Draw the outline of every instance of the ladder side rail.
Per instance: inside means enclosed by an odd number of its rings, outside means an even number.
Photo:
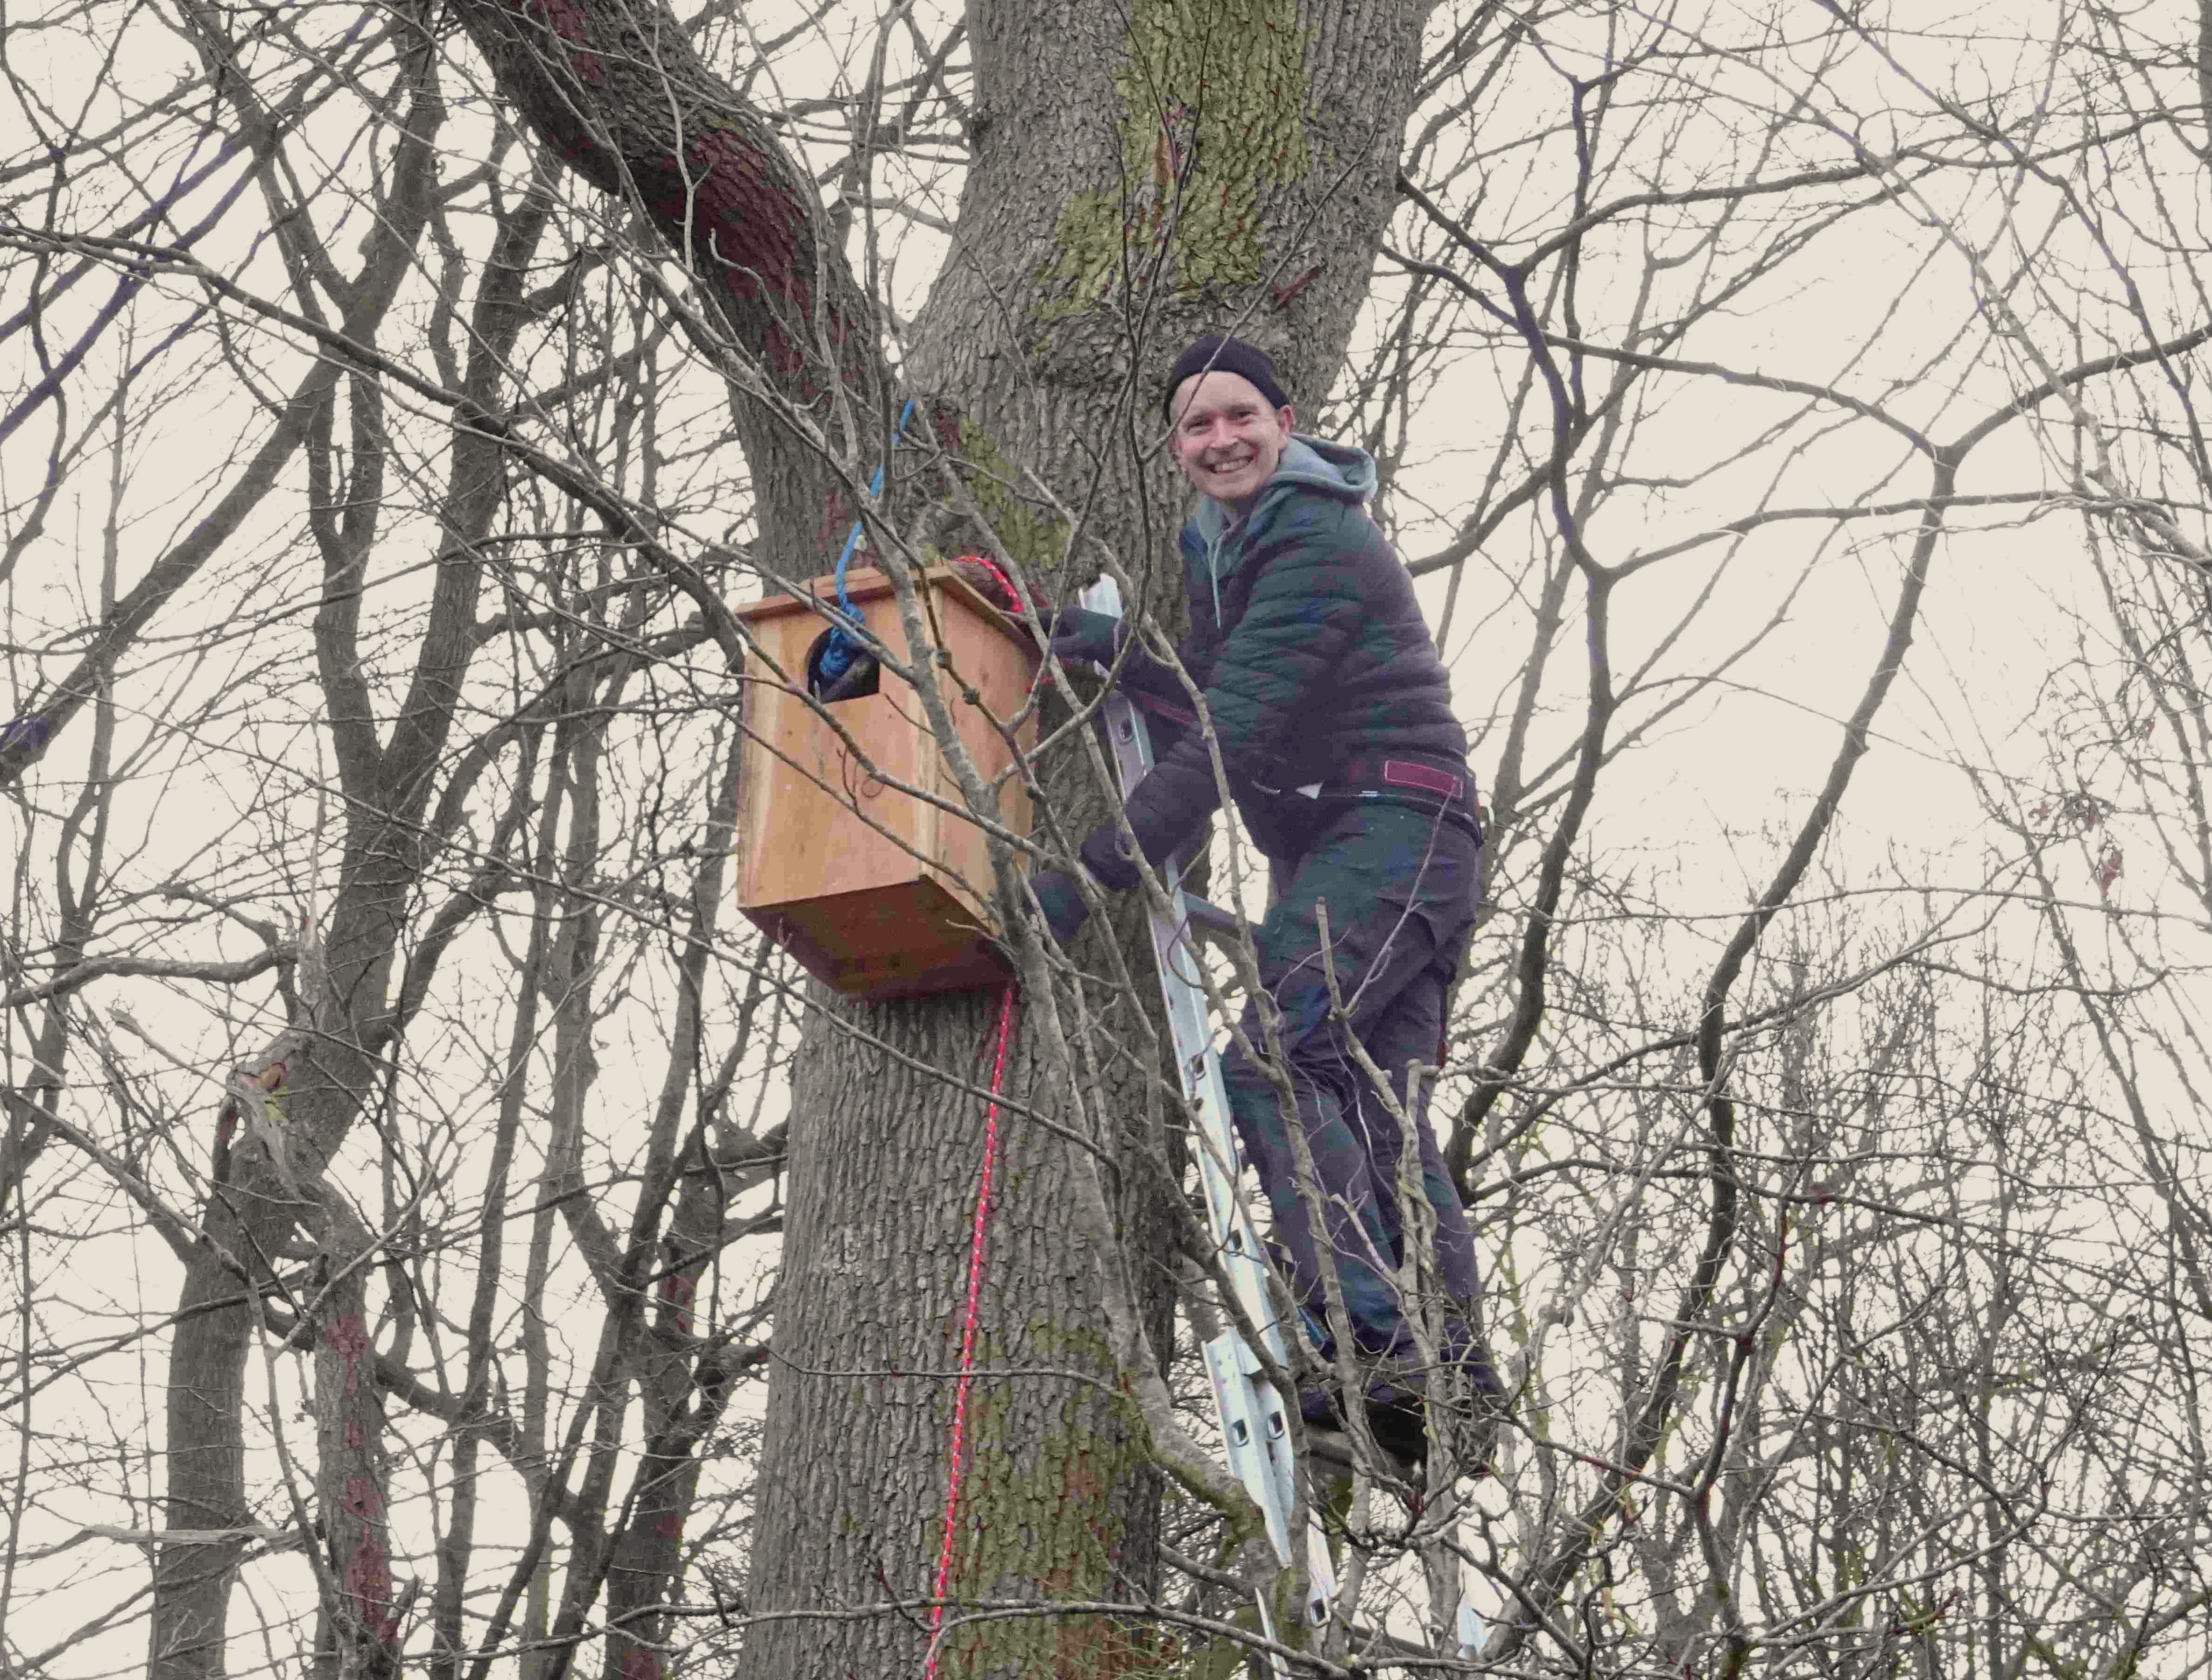
[[[1188,896],[1174,868],[1166,870],[1167,907],[1151,910],[1148,919],[1181,1085],[1200,1134],[1200,1163],[1211,1232],[1218,1246],[1222,1267],[1273,1358],[1285,1363],[1288,1348],[1269,1293],[1264,1255],[1248,1211],[1237,1195],[1237,1150],[1203,983],[1184,966],[1200,961]],[[1296,1464],[1288,1421],[1280,1395],[1233,1325],[1203,1348],[1230,1467],[1261,1508],[1277,1556],[1287,1567],[1294,1558],[1289,1525],[1297,1504]],[[1133,702],[1110,692],[1101,706],[1124,796],[1153,766],[1149,731]],[[1303,1609],[1309,1626],[1322,1627],[1333,1611],[1335,1586],[1333,1563],[1317,1517],[1310,1520],[1307,1536],[1308,1598]],[[1273,1621],[1263,1602],[1262,1620]]]
[[[1232,1288],[1273,1358],[1286,1363],[1288,1349],[1268,1292],[1265,1259],[1249,1214],[1237,1194],[1237,1151],[1205,990],[1195,965],[1201,961],[1189,896],[1182,889],[1179,868],[1165,870],[1166,908],[1148,907],[1148,920],[1180,1083],[1200,1133],[1200,1162],[1211,1228]],[[1292,1438],[1280,1395],[1233,1325],[1203,1349],[1231,1469],[1261,1510],[1276,1556],[1286,1568],[1293,1561],[1289,1521],[1297,1502]],[[1101,704],[1109,744],[1124,798],[1154,766],[1150,731],[1129,697],[1110,688]],[[1333,1563],[1317,1514],[1310,1514],[1307,1538],[1308,1596],[1302,1610],[1310,1627],[1319,1628],[1332,1614],[1336,1589]],[[1090,609],[1121,616],[1118,588],[1105,577],[1079,597]],[[1274,1638],[1271,1607],[1263,1596],[1258,1604],[1264,1631]],[[1279,1676],[1288,1671],[1279,1658],[1273,1665]]]
[[[1191,928],[1190,901],[1180,883],[1178,869],[1164,870],[1169,907],[1147,918],[1180,1078],[1200,1131],[1200,1164],[1211,1229],[1242,1305],[1274,1360],[1286,1362],[1287,1346],[1267,1289],[1265,1264],[1256,1232],[1236,1191],[1239,1153],[1230,1118],[1226,1094],[1208,1014],[1208,999],[1193,967],[1201,959]],[[1148,729],[1134,705],[1118,692],[1109,694],[1102,708],[1125,796],[1151,769],[1153,762]]]

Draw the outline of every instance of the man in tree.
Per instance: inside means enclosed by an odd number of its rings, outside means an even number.
[[[1406,1232],[1397,1185],[1405,1130],[1355,1057],[1354,1040],[1383,1074],[1401,1113],[1412,1062],[1439,1057],[1445,1002],[1468,938],[1483,881],[1480,817],[1446,675],[1405,568],[1364,507],[1377,481],[1364,452],[1294,433],[1294,409],[1266,352],[1231,337],[1202,336],[1170,369],[1163,401],[1174,459],[1203,498],[1180,535],[1191,623],[1178,660],[1205,697],[1212,737],[1246,828],[1270,859],[1275,902],[1255,935],[1261,979],[1279,1013],[1280,1046],[1315,1180],[1301,1186],[1284,1106],[1254,1052],[1269,1053],[1256,999],[1224,1065],[1229,1099],[1243,1149],[1260,1173],[1312,1334],[1326,1358],[1337,1350],[1312,1213],[1317,1198],[1379,1445],[1413,1460],[1425,1450],[1422,1399],[1431,1388],[1399,1281]],[[1121,823],[1102,825],[1079,848],[1083,868],[1102,886],[1124,891],[1192,840],[1220,803],[1212,754],[1180,676],[1103,615],[1068,608],[1054,620],[1054,652],[1115,669],[1119,682],[1166,725],[1153,771],[1131,792]],[[1436,1222],[1435,1272],[1447,1297],[1437,1353],[1475,1390],[1494,1394],[1498,1382],[1469,1325],[1478,1285],[1472,1234],[1427,1120],[1424,1089],[1413,1115],[1422,1187]],[[1089,915],[1081,886],[1071,874],[1045,872],[1032,885],[1049,931],[1065,945]],[[1316,1388],[1303,1402],[1310,1422],[1340,1415],[1340,1400]]]

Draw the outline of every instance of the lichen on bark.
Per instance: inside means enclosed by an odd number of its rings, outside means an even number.
[[[1042,277],[1053,294],[1052,313],[1087,310],[1119,288],[1126,276],[1128,284],[1182,292],[1255,282],[1264,270],[1264,207],[1272,188],[1293,186],[1311,165],[1304,121],[1308,29],[1301,24],[1297,0],[1133,0],[1127,29],[1127,62],[1114,79],[1121,106],[1121,179],[1114,188],[1076,194],[1063,207],[1057,226],[1058,259]]]
[[[1000,547],[1035,578],[1041,572],[1048,576],[1059,567],[1068,536],[1066,524],[1018,493],[1017,470],[984,428],[963,415],[957,423],[957,453],[968,470],[963,475],[965,490],[988,520]]]
[[[992,1465],[992,1478],[970,1483],[963,1501],[951,1586],[955,1595],[994,1598],[1034,1594],[1041,1607],[1054,1600],[1079,1603],[1127,1598],[1134,1583],[1128,1577],[1124,1513],[1108,1495],[1113,1483],[1139,1473],[1143,1456],[1133,1440],[1100,1434],[1079,1382],[1055,1402],[1030,1397],[1010,1405],[1003,1396],[980,1394],[972,1416],[978,1462]],[[1128,1622],[1088,1612],[977,1621],[948,1638],[940,1672],[978,1676],[1049,1674],[1084,1680],[1162,1671],[1169,1650],[1137,1613]],[[1039,1320],[1030,1325],[1032,1354],[1065,1339],[1074,1370],[1111,1369],[1111,1355],[1101,1337]]]

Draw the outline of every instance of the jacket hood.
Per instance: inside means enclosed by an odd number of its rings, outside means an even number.
[[[1293,434],[1274,472],[1260,490],[1244,522],[1257,525],[1269,508],[1285,495],[1301,488],[1318,492],[1355,505],[1371,498],[1377,486],[1377,470],[1373,458],[1362,449],[1316,437]],[[1210,549],[1236,521],[1231,511],[1210,496],[1202,496],[1194,519],[1200,536]]]

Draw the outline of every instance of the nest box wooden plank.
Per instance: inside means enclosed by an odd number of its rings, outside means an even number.
[[[997,985],[1011,970],[995,944],[985,832],[965,816],[965,801],[911,686],[886,670],[877,692],[817,708],[805,686],[810,649],[830,626],[817,603],[836,598],[833,578],[814,579],[806,597],[780,595],[739,610],[764,654],[746,670],[739,843],[739,908],[817,978],[851,998],[872,1001]],[[940,658],[938,682],[969,760],[987,780],[1015,761],[1001,725],[1021,712],[1039,662],[1030,635],[945,567],[927,567],[915,580]],[[902,659],[908,646],[889,578],[874,569],[849,572],[847,591],[868,634]],[[1029,832],[1033,809],[1018,777],[1001,785],[997,820],[1019,834]],[[1035,746],[1036,719],[1029,718],[1018,736],[1024,750]]]

